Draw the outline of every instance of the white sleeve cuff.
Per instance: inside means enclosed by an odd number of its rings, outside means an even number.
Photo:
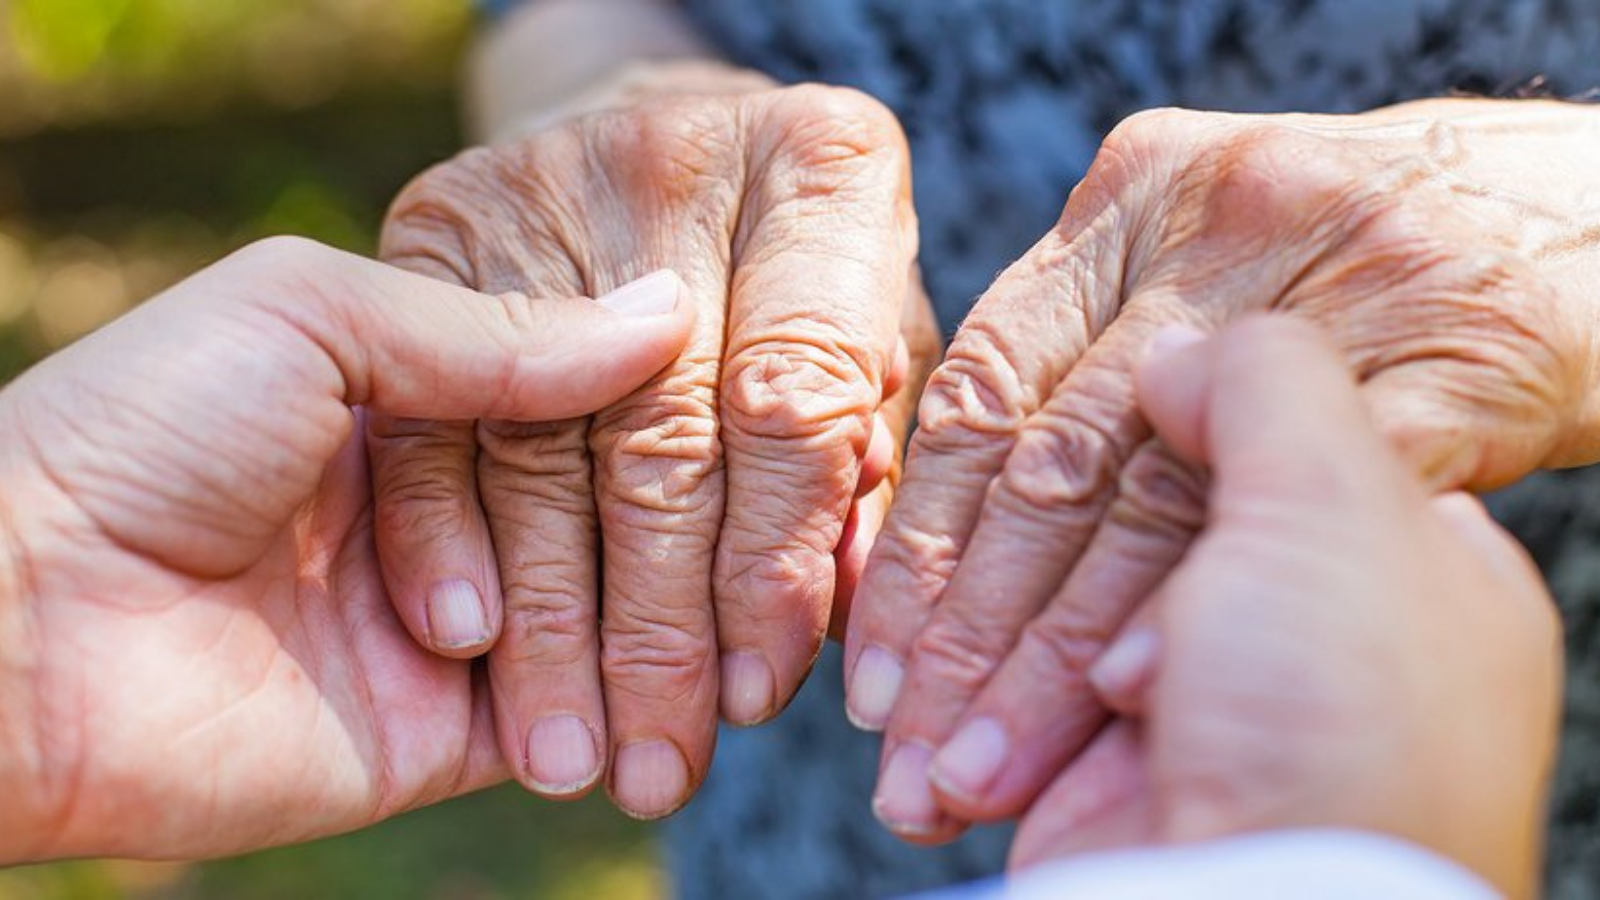
[[[1288,897],[1306,900],[1498,900],[1501,895],[1465,868],[1404,841],[1362,832],[1329,830],[1296,830],[1247,835],[1199,844],[1094,854],[1042,866],[1005,881],[978,884],[930,895],[923,900],[1053,900],[1078,897],[1098,900],[1281,900]]]

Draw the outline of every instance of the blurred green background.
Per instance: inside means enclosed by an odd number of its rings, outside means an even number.
[[[206,263],[259,236],[301,233],[353,251],[370,252],[387,202],[409,178],[460,147],[455,83],[472,21],[465,0],[0,0],[0,382]],[[0,900],[110,900],[114,898],[453,898],[646,898],[665,894],[649,831],[615,814],[602,800],[557,807],[506,787],[414,814],[359,835],[203,865],[86,862],[0,871]]]

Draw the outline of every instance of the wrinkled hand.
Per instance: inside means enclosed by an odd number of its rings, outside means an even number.
[[[1012,856],[1018,866],[1082,850],[1200,840],[1250,831],[1300,827],[1352,828],[1394,835],[1455,858],[1511,896],[1536,897],[1545,793],[1553,764],[1560,708],[1561,640],[1554,606],[1528,556],[1465,494],[1428,497],[1423,485],[1376,436],[1344,365],[1307,326],[1262,317],[1230,327],[1214,340],[1156,354],[1137,372],[1139,402],[1165,444],[1211,472],[1207,524],[1188,554],[1156,591],[1149,607],[1090,669],[1088,678],[1108,704],[1123,713],[1040,798],[1023,822]],[[971,742],[967,762],[980,762],[983,746]]]
[[[384,258],[415,271],[487,291],[597,293],[658,267],[681,273],[699,317],[688,351],[656,381],[595,417],[551,427],[504,419],[450,424],[373,416],[369,423],[385,578],[413,635],[442,654],[471,657],[487,649],[501,748],[526,787],[552,798],[581,795],[605,775],[614,800],[636,817],[664,816],[686,801],[708,769],[718,711],[740,725],[764,721],[785,705],[819,652],[836,594],[847,599],[883,516],[911,401],[891,396],[938,347],[929,308],[914,275],[916,240],[905,143],[891,114],[853,91],[803,87],[733,94],[657,97],[569,122],[504,147],[471,151],[423,176],[397,200],[384,234]],[[481,605],[481,617],[442,624],[433,607],[465,592]]]
[[[1593,166],[1600,110],[1550,103],[1455,100],[1406,106],[1362,116],[1242,116],[1166,111],[1137,116],[1114,132],[1067,204],[1062,222],[982,298],[927,387],[900,494],[863,577],[852,621],[846,662],[851,716],[868,727],[886,727],[886,774],[900,800],[880,793],[879,809],[901,833],[935,841],[953,834],[961,821],[1016,816],[1100,727],[1106,715],[1082,677],[1112,635],[1183,554],[1204,513],[1196,473],[1152,442],[1134,403],[1132,370],[1154,330],[1170,322],[1212,328],[1249,310],[1278,309],[1322,325],[1357,374],[1380,429],[1435,489],[1502,485],[1539,466],[1570,465],[1599,459],[1595,375],[1600,248],[1600,179]],[[977,741],[997,746],[993,769],[962,768],[941,758],[928,769],[938,748]]]
[[[400,623],[383,586],[373,543],[373,505],[357,405],[397,415],[558,419],[588,413],[625,395],[674,359],[686,342],[694,314],[669,279],[648,305],[634,292],[629,316],[583,301],[484,296],[301,241],[281,239],[256,245],[207,270],[34,369],[0,393],[0,795],[0,863],[74,856],[194,857],[221,855],[348,830],[504,779],[486,691],[468,664],[419,649]]]

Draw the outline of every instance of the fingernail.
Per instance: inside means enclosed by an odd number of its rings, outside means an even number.
[[[733,725],[753,725],[765,721],[771,715],[775,691],[775,681],[771,667],[759,656],[743,651],[728,653],[722,660],[721,706],[724,718]]]
[[[626,814],[639,819],[655,819],[668,815],[681,806],[686,799],[689,779],[687,765],[680,751],[670,741],[653,740],[624,746],[617,751],[613,780],[613,799]]]
[[[1086,674],[1087,680],[1103,698],[1135,697],[1151,676],[1157,661],[1158,651],[1158,636],[1152,628],[1140,627],[1121,636],[1093,663]]]
[[[930,768],[929,780],[946,794],[963,800],[976,801],[984,796],[1004,767],[1009,751],[1009,740],[1004,728],[993,718],[981,717],[968,722],[936,753]]]
[[[529,730],[526,753],[530,779],[535,787],[542,792],[558,796],[574,793],[590,785],[600,773],[594,733],[581,719],[570,715],[556,715],[537,720]]]
[[[434,646],[441,649],[455,650],[481,645],[490,639],[491,631],[480,593],[472,583],[460,578],[436,584],[427,599],[427,621],[429,638]]]
[[[598,302],[607,309],[628,316],[653,316],[671,312],[677,305],[683,286],[681,279],[672,270],[659,270],[621,287],[599,298]]]
[[[1193,326],[1185,324],[1171,324],[1163,327],[1153,335],[1146,346],[1145,357],[1150,358],[1164,356],[1188,346],[1198,343],[1206,339],[1206,334]]]
[[[899,692],[904,675],[902,664],[887,651],[878,646],[868,646],[860,653],[852,674],[846,704],[848,718],[857,728],[867,731],[880,731],[885,727]]]
[[[881,775],[872,805],[875,816],[890,830],[905,834],[920,834],[934,831],[941,813],[928,780],[928,769],[932,754],[929,748],[917,743],[904,743],[893,751]]]

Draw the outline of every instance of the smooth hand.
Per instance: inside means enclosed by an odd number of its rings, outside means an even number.
[[[335,833],[502,780],[507,774],[494,740],[488,696],[467,662],[445,659],[418,647],[399,621],[383,585],[373,539],[374,515],[361,422],[367,410],[414,417],[564,419],[613,403],[671,362],[686,342],[694,314],[667,274],[619,303],[484,296],[302,241],[278,239],[241,251],[27,373],[0,396],[0,863],[78,856],[188,858],[228,854]]]
[[[718,713],[740,725],[765,721],[785,706],[819,652],[836,600],[847,600],[885,513],[911,402],[896,393],[899,382],[919,383],[938,341],[915,271],[916,236],[904,139],[888,111],[852,91],[806,87],[725,94],[654,95],[549,128],[503,147],[474,150],[424,175],[397,200],[385,231],[383,256],[404,268],[477,289],[553,296],[605,291],[655,268],[680,272],[698,317],[687,353],[651,384],[593,417],[550,426],[491,416],[474,423],[373,416],[368,423],[385,576],[403,619],[421,644],[455,658],[487,654],[500,747],[523,784],[546,797],[580,796],[603,779],[618,806],[635,817],[661,817],[685,803],[709,767]]]
[[[901,833],[927,840],[948,838],[966,821],[1017,816],[1100,727],[1107,715],[1083,679],[1089,664],[1183,553],[1204,515],[1203,486],[1194,468],[1154,443],[1134,401],[1133,367],[1153,333],[1167,323],[1187,323],[1208,331],[1250,310],[1276,309],[1323,327],[1356,375],[1380,430],[1434,489],[1503,485],[1540,466],[1573,465],[1598,459],[1596,342],[1600,335],[1600,181],[1593,164],[1600,109],[1551,103],[1450,100],[1404,106],[1360,116],[1242,116],[1166,111],[1137,116],[1114,132],[1068,203],[1061,224],[997,282],[969,317],[926,390],[899,498],[863,576],[850,629],[846,663],[851,716],[866,727],[888,727],[878,810]],[[960,762],[974,745],[992,748],[990,766]]]
[[[1308,326],[1260,317],[1228,328],[1215,340],[1162,349],[1138,369],[1137,395],[1157,434],[1178,456],[1211,470],[1207,524],[1191,550],[1087,676],[1101,698],[1121,714],[1037,801],[1019,832],[1012,861],[1020,866],[1074,851],[1210,839],[1250,831],[1303,827],[1350,828],[1397,836],[1455,859],[1514,897],[1536,897],[1546,796],[1560,715],[1561,637],[1554,606],[1527,554],[1466,494],[1430,494],[1374,430],[1342,360]]]

